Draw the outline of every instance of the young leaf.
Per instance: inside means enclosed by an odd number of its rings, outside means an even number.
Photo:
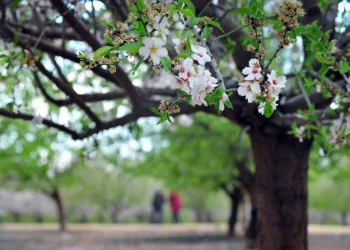
[[[203,30],[202,37],[203,35],[203,39],[206,39],[210,36],[211,32],[211,28],[209,26],[205,26]]]
[[[188,50],[192,52],[191,44],[190,39],[188,36],[186,43],[187,47]]]
[[[98,56],[102,57],[107,55],[114,47],[110,46],[105,46],[100,48],[94,52],[94,56]]]
[[[140,66],[144,60],[141,58],[131,71],[132,73],[132,75],[134,75],[136,71]]]
[[[161,59],[161,63],[163,67],[166,72],[169,72],[171,64],[171,60],[168,56],[166,57],[162,57]]]
[[[240,14],[249,15],[255,13],[249,8],[240,8],[236,9],[230,12],[232,14]]]
[[[144,1],[145,0],[137,0],[137,4],[141,11],[142,10],[143,10],[147,8],[147,6]]]
[[[224,103],[225,106],[229,108],[233,109],[232,103],[228,100],[227,99]]]
[[[136,42],[138,43],[134,43],[126,44],[122,46],[117,49],[119,51],[125,51],[129,53],[137,53],[139,50],[143,45],[143,43],[141,42]]]
[[[223,88],[219,87],[214,90],[214,94],[215,98],[218,98],[222,96],[225,92],[225,90]]]
[[[111,29],[115,29],[114,28],[113,24],[107,21],[102,20],[101,22]]]
[[[266,98],[263,96],[257,96],[256,99],[257,102],[266,102]]]
[[[184,9],[180,11],[182,12],[184,16],[191,18],[195,17],[194,13],[189,9]]]
[[[113,44],[113,40],[109,35],[105,35],[105,41],[110,44]]]
[[[209,24],[213,26],[214,26],[219,29],[223,32],[225,31],[223,30],[220,23],[212,20],[207,23]]]
[[[156,108],[154,107],[152,107],[151,110],[152,112],[158,115],[161,115],[160,111]]]
[[[342,60],[341,62],[340,60],[340,65],[339,72],[342,74],[344,74],[350,71],[350,67],[348,62],[344,60]]]
[[[194,15],[195,17],[196,11],[195,7],[191,0],[184,0],[185,3],[192,12]]]
[[[274,111],[271,103],[269,102],[267,102],[264,107],[264,115],[267,119],[268,118],[272,115]]]

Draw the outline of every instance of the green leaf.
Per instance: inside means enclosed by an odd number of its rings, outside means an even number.
[[[185,3],[192,12],[194,15],[195,17],[196,11],[195,7],[191,0],[184,0]]]
[[[158,115],[161,115],[160,111],[156,108],[154,107],[152,107],[151,110],[152,112]]]
[[[271,117],[271,116],[273,113],[274,112],[272,104],[269,102],[267,102],[264,107],[264,116],[267,118]]]
[[[350,71],[350,67],[348,62],[344,60],[340,61],[340,66],[339,70],[341,74],[344,74]]]
[[[134,75],[136,71],[140,66],[143,62],[144,60],[141,58],[138,62],[133,68],[131,71],[132,73],[132,75]]]
[[[172,59],[172,61],[175,61],[180,58],[187,58],[191,56],[192,54],[193,53],[181,52],[180,54]]]
[[[122,46],[117,49],[119,51],[125,51],[129,53],[137,53],[139,50],[143,45],[143,43],[141,42],[136,42],[138,43],[134,43],[126,44]]]
[[[186,42],[187,48],[188,50],[192,52],[191,44],[190,39],[190,37],[188,37]]]
[[[195,17],[194,13],[189,9],[184,9],[180,11],[182,12],[184,16],[191,18]]]
[[[325,76],[327,74],[328,70],[329,69],[327,65],[323,65],[320,69],[319,72],[321,76]]]
[[[260,3],[260,1],[258,0],[250,0],[249,5],[249,9],[251,9],[254,13],[258,10]]]
[[[315,55],[316,59],[320,62],[324,64],[332,64],[334,63],[330,60],[324,57],[322,52],[317,52]]]
[[[205,20],[205,18],[203,17],[194,17],[196,18],[192,18],[190,21],[190,26],[192,27],[196,25],[200,22],[206,21]]]
[[[100,48],[94,52],[94,56],[98,56],[103,57],[101,56],[105,56],[115,47],[109,46],[105,46]]]
[[[105,35],[105,39],[107,43],[113,44],[113,40],[109,35]]]
[[[144,1],[145,0],[137,0],[137,4],[141,11],[142,10],[143,10],[147,8],[147,6]]]
[[[254,13],[252,10],[253,9],[247,8],[239,8],[230,12],[232,14],[243,14],[250,15]]]
[[[257,96],[256,99],[257,102],[266,102],[266,98],[263,96]]]
[[[161,59],[161,63],[165,71],[168,72],[170,71],[171,61],[171,60],[168,56],[166,57],[162,57]]]
[[[174,123],[173,122],[170,118],[169,114],[167,113],[166,112],[167,118],[167,119],[170,123]]]
[[[219,87],[214,90],[214,94],[215,98],[220,98],[225,92],[225,90],[223,88]]]
[[[14,7],[18,7],[21,1],[22,0],[14,0],[13,3]]]
[[[212,20],[211,20],[207,23],[209,24],[213,26],[214,26],[219,29],[223,32],[225,31],[223,30],[220,23]]]
[[[114,28],[113,24],[107,21],[104,20],[100,21],[108,27],[112,29],[114,29]]]
[[[203,30],[202,36],[204,40],[205,39],[206,39],[210,36],[211,32],[211,28],[209,26],[205,26]]]
[[[82,52],[78,52],[78,58],[82,59],[86,59],[87,60],[88,59]]]
[[[225,106],[229,108],[233,109],[232,103],[228,100],[227,99],[224,103]]]

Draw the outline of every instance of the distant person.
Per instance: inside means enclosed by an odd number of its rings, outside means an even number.
[[[173,223],[179,223],[180,221],[180,216],[179,214],[182,207],[182,203],[180,194],[179,193],[175,191],[171,191],[170,196],[170,203],[173,217],[172,220]]]
[[[163,193],[159,190],[157,190],[154,195],[152,203],[152,204],[151,223],[158,224],[163,223],[163,205],[165,200],[164,197]]]

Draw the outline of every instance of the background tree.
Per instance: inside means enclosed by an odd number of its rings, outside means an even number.
[[[182,117],[176,125],[171,125],[160,132],[148,134],[144,133],[142,135],[150,138],[154,146],[153,150],[141,158],[141,162],[130,168],[133,174],[148,175],[164,181],[164,184],[168,187],[183,190],[187,190],[193,188],[204,188],[208,191],[223,190],[230,200],[230,215],[228,219],[228,233],[230,236],[234,235],[234,228],[237,221],[237,217],[239,206],[243,200],[244,193],[247,193],[251,200],[254,199],[254,171],[250,162],[249,139],[245,134],[246,129],[241,130],[239,127],[233,124],[226,119],[219,119],[216,117],[199,113],[191,117]],[[246,233],[252,238],[255,238],[256,234],[254,227],[248,227],[252,230]],[[205,217],[205,211],[199,209],[200,205],[198,201],[198,218]],[[252,200],[252,210],[256,209],[255,202]],[[221,140],[226,136],[230,136],[230,140]],[[256,224],[255,217],[253,218],[252,224]],[[202,196],[195,199],[200,200]],[[231,154],[234,150],[235,154]]]
[[[221,115],[243,127],[250,126],[249,132],[256,169],[256,193],[260,227],[259,249],[307,249],[307,174],[309,153],[313,139],[323,147],[342,144],[348,135],[344,131],[345,118],[338,115],[349,110],[342,98],[348,96],[347,90],[349,66],[347,62],[349,38],[349,25],[345,21],[348,14],[346,8],[339,14],[338,7],[346,1],[303,1],[305,16],[299,20],[303,26],[295,28],[298,21],[295,15],[304,13],[289,1],[282,3],[282,12],[277,10],[280,19],[271,18],[271,1],[219,1],[219,5],[208,5],[209,1],[192,1],[185,1],[185,11],[182,4],[173,6],[197,24],[201,21],[194,19],[196,12],[218,18],[225,35],[215,28],[209,41],[217,41],[206,44],[219,63],[213,60],[211,66],[219,81],[221,90],[216,91],[210,99],[218,105],[225,89],[238,88],[237,75],[245,68],[252,57],[258,57],[262,68],[263,79],[260,86],[265,95],[248,105],[242,97],[236,94],[229,96],[234,110],[226,109]],[[171,104],[176,100],[177,92],[169,88],[150,87],[141,81],[132,81],[133,77],[140,77],[148,71],[147,67],[140,68],[141,74],[128,76],[125,72],[139,65],[132,57],[109,67],[112,74],[104,67],[93,67],[87,75],[99,77],[97,82],[76,73],[83,69],[76,65],[88,58],[77,58],[78,50],[98,50],[104,45],[103,28],[97,19],[111,10],[114,19],[123,21],[128,18],[128,9],[134,12],[128,19],[133,21],[140,11],[124,1],[86,1],[86,11],[62,0],[39,1],[34,7],[33,1],[6,1],[1,4],[0,30],[6,52],[1,54],[1,62],[6,65],[3,77],[7,82],[4,93],[8,97],[0,111],[1,116],[15,119],[30,120],[52,127],[71,135],[73,139],[83,139],[114,127],[122,126],[141,117],[154,116],[150,108],[157,106],[162,97],[168,97]],[[283,73],[289,73],[289,88],[276,99],[266,100],[268,95],[262,85],[266,83],[269,71],[278,68]],[[37,88],[50,104],[45,105],[50,112],[44,112],[38,117],[37,110],[32,107],[33,94]],[[210,113],[217,113],[213,107],[194,107],[180,101],[179,106],[183,115],[201,110]],[[293,38],[299,38],[293,47],[298,52],[295,60],[284,60],[281,48],[288,54],[288,46]],[[222,78],[218,65],[223,65],[233,61],[238,72],[220,71],[229,73]],[[274,25],[279,34],[262,32],[260,25],[266,22]],[[32,79],[30,71],[22,75],[22,65],[12,58],[24,61],[34,69]],[[323,123],[340,116],[332,130],[322,127]],[[328,106],[336,101],[339,105],[333,117],[327,114]],[[132,27],[137,32],[147,32],[143,20]],[[210,24],[204,23],[205,27],[200,35],[205,38],[210,35]],[[302,138],[308,136],[302,142],[287,133],[293,123],[293,134]],[[277,103],[277,108],[270,119],[265,118],[258,112],[258,104],[266,116],[270,116]],[[62,110],[69,114],[70,122],[57,115]],[[162,120],[167,119],[168,110],[162,113]],[[16,83],[19,90],[13,95],[13,87]],[[337,26],[336,17],[345,22]],[[134,44],[128,47],[131,54],[135,48]],[[325,134],[331,134],[332,140],[326,140]],[[121,100],[112,104],[106,105],[110,100]],[[253,47],[257,48],[258,54],[252,54]],[[276,49],[260,51],[271,46]],[[89,82],[98,88],[87,87]],[[246,44],[253,44],[247,52]],[[171,58],[165,60],[165,66],[173,56],[169,54]],[[19,50],[10,48],[14,44]],[[315,92],[321,87],[322,93]],[[242,14],[250,15],[247,19]],[[22,50],[27,50],[26,56]],[[242,7],[235,11],[237,6]]]
[[[59,223],[59,229],[63,232],[66,228],[66,217],[65,206],[61,192],[62,187],[72,185],[76,180],[75,170],[81,163],[72,149],[70,150],[61,144],[56,140],[57,134],[53,131],[46,131],[39,134],[37,128],[21,121],[9,124],[8,121],[3,121],[0,125],[2,133],[1,142],[3,146],[0,152],[3,164],[0,169],[0,177],[7,186],[11,188],[22,189],[26,188],[39,191],[47,195],[53,200],[57,210],[57,216]]]

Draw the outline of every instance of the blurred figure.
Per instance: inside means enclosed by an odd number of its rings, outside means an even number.
[[[170,203],[173,216],[172,221],[174,223],[179,223],[180,221],[180,216],[179,214],[182,206],[181,197],[179,193],[175,191],[171,191],[170,196]]]
[[[156,191],[153,198],[152,204],[151,223],[158,224],[163,223],[163,213],[162,209],[164,202],[164,196],[161,190],[156,190]]]

